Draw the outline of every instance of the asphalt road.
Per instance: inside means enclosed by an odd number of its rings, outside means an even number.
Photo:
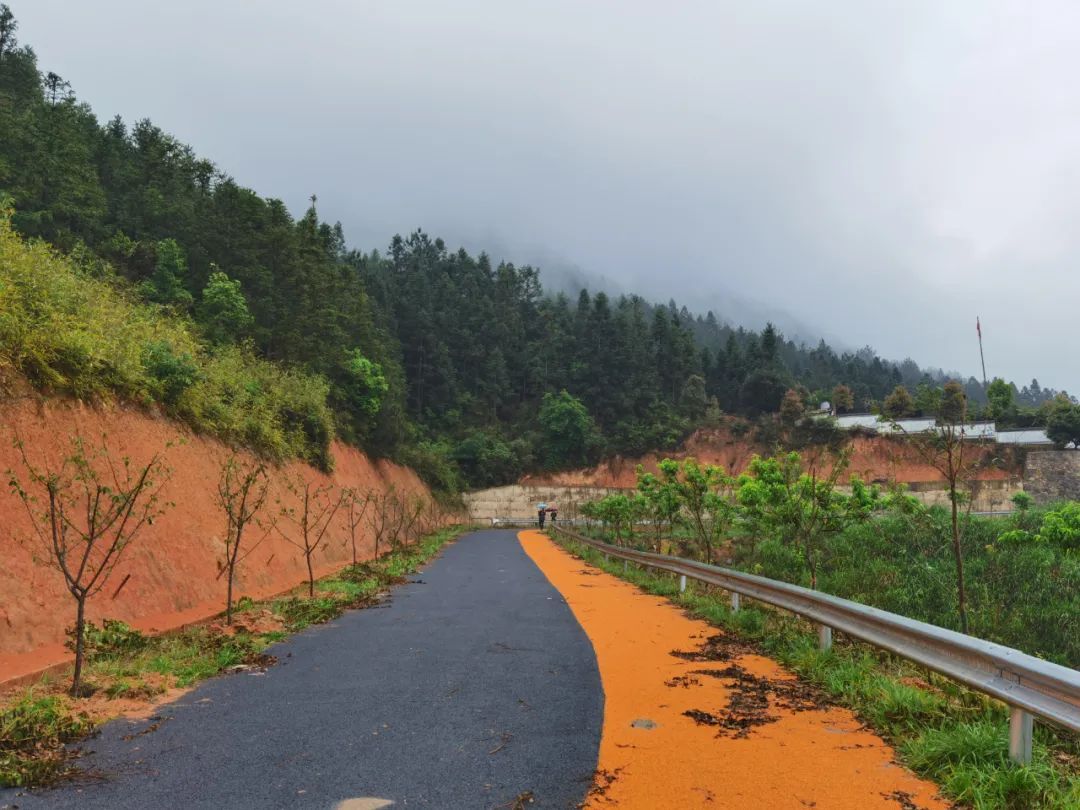
[[[603,710],[603,695],[593,648],[562,598],[522,550],[513,531],[480,531],[457,541],[408,584],[395,588],[387,606],[350,612],[329,625],[311,629],[269,650],[281,661],[264,673],[216,677],[159,711],[160,724],[152,731],[154,720],[114,722],[86,744],[82,766],[102,777],[35,792],[0,791],[0,807],[105,809],[150,808],[332,808],[343,802],[365,798],[392,800],[392,805],[354,801],[342,807],[512,808],[516,798],[531,790],[535,807],[568,809],[583,799],[596,765]]]

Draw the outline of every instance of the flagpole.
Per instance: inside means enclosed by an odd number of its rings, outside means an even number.
[[[984,391],[988,389],[988,385],[983,348],[981,329],[981,325],[979,317],[977,315],[977,332],[979,344],[981,365],[982,367],[982,374],[984,386]]]

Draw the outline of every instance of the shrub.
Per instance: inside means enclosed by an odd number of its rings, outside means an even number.
[[[88,660],[104,659],[138,652],[146,647],[148,640],[143,633],[118,620],[105,619],[100,627],[88,621],[84,629],[84,648]],[[68,631],[69,640],[65,644],[70,650],[75,648],[75,634],[73,629]]]
[[[145,347],[143,355],[145,367],[154,383],[152,390],[154,398],[170,406],[175,405],[183,393],[197,382],[200,376],[198,367],[193,356],[186,352],[179,355],[167,341],[153,341]]]

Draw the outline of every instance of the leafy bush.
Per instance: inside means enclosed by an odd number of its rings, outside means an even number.
[[[87,659],[94,660],[132,654],[145,648],[149,639],[141,632],[118,620],[105,619],[99,627],[89,620],[84,627],[84,648]],[[73,629],[68,631],[69,638],[66,644],[68,649],[75,650],[75,633]]]
[[[170,406],[175,406],[183,393],[198,381],[200,376],[198,367],[193,356],[187,353],[178,354],[167,341],[153,341],[144,348],[144,364],[149,375],[156,385],[151,388],[154,398]]]
[[[1042,525],[1035,537],[1038,541],[1051,543],[1067,550],[1080,551],[1080,503],[1071,502],[1063,505],[1057,509],[1047,512],[1043,519]]]

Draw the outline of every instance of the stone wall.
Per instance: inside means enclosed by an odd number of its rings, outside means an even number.
[[[972,510],[976,512],[1007,512],[1013,510],[1012,496],[1025,489],[1024,482],[1019,477],[1002,480],[975,480],[971,482]],[[948,506],[949,502],[948,490],[939,482],[919,482],[908,485],[910,493],[928,506]]]
[[[1039,504],[1062,500],[1080,500],[1080,450],[1047,450],[1029,452],[1025,460],[1024,481],[1024,488]]]

